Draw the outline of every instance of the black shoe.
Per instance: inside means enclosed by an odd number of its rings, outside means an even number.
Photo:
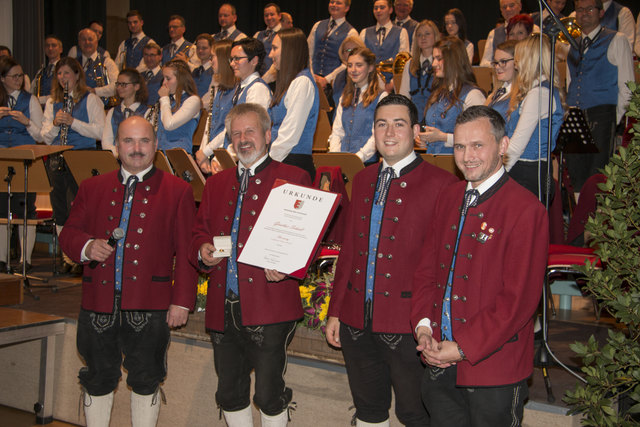
[[[3,261],[0,261],[0,273],[5,274],[7,274],[7,263]]]
[[[33,270],[33,266],[29,263],[28,262],[24,265],[26,266],[25,271],[25,273],[28,273]],[[23,271],[23,265],[21,262],[17,267],[17,271],[18,273],[22,273]]]

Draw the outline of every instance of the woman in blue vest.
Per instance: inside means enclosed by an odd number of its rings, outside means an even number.
[[[347,36],[340,46],[339,51],[339,56],[342,62],[341,69],[336,75],[332,83],[332,96],[333,106],[336,107],[339,105],[339,101],[347,82],[347,75],[346,64],[349,53],[357,49],[362,49],[366,48],[363,41],[358,36]],[[335,113],[335,107],[331,112]]]
[[[467,56],[464,44],[459,38],[447,36],[435,44],[433,51],[433,65],[434,79],[431,96],[427,102],[423,126],[419,136],[422,144],[418,144],[418,148],[425,143],[428,154],[453,154],[453,132],[457,116],[471,106],[484,104],[485,97],[481,90],[476,86],[476,80]]]
[[[229,140],[226,136],[225,127],[225,119],[228,113],[233,106],[234,89],[236,84],[236,79],[230,64],[232,41],[228,39],[215,42],[214,53],[212,59],[212,67],[214,72],[213,83],[209,96],[214,98],[204,98],[209,100],[206,107],[210,107],[210,116],[206,126],[200,148],[195,154],[196,161],[203,172],[208,174],[212,172],[211,164],[209,159],[213,156],[213,150],[222,147],[226,148],[229,144]]]
[[[0,112],[0,147],[4,148],[36,143],[40,138],[40,130],[43,114],[37,97],[24,90],[24,74],[21,66],[10,56],[0,57]],[[11,200],[11,213],[18,224],[24,216],[25,197],[23,192],[13,194]],[[7,273],[7,225],[0,225],[0,273]],[[22,255],[21,263],[26,261],[26,267],[27,271],[31,269],[31,255],[35,241],[35,226],[27,226],[27,253]],[[27,218],[35,218],[35,193],[29,193],[27,199]],[[0,195],[0,218],[7,218],[7,209],[8,195],[3,191]],[[19,235],[21,252],[23,247],[23,225],[19,225]]]
[[[551,118],[552,134],[551,141],[548,140],[549,119],[548,114],[551,63],[550,62],[550,44],[547,35],[542,35],[542,55],[540,53],[540,34],[536,33],[527,39],[518,43],[515,49],[515,64],[519,71],[512,88],[509,107],[507,112],[508,118],[506,130],[510,140],[506,156],[506,169],[514,180],[543,200],[547,175],[547,151],[549,146],[554,150],[557,136],[564,117],[564,92],[560,89],[557,79],[558,73],[555,73],[556,79],[554,83],[553,112]],[[542,76],[539,70],[539,61],[542,57]],[[540,117],[540,126],[537,122]]]
[[[312,158],[312,151],[313,139],[317,123],[319,107],[319,92],[309,68],[309,56],[308,45],[304,34],[298,27],[279,31],[273,40],[270,56],[277,70],[276,87],[269,112],[272,121],[270,155],[274,160],[300,167],[308,172],[313,181],[315,170]]]
[[[464,42],[465,47],[470,63],[473,63],[474,51],[474,45],[467,39],[466,35],[467,29],[466,20],[461,10],[457,8],[452,8],[444,16],[443,34],[451,36],[457,37]]]
[[[119,124],[125,119],[132,115],[136,115],[145,117],[149,109],[146,102],[148,97],[146,85],[140,73],[136,69],[126,68],[120,72],[116,82],[116,92],[119,99],[120,103],[108,111],[101,142],[103,150],[110,150],[117,156],[114,140]]]
[[[518,42],[514,40],[510,40],[500,44],[494,52],[492,64],[495,71],[496,80],[500,83],[491,94],[487,98],[485,104],[500,113],[506,122],[508,120],[507,111],[509,107],[511,90],[514,81],[517,74],[514,57],[515,53],[515,47]]]
[[[378,101],[388,95],[379,86],[376,69],[376,56],[367,48],[354,50],[349,54],[347,62],[348,81],[339,103],[329,142],[329,152],[344,152],[355,153],[364,163],[372,163],[377,161],[375,142],[373,135],[374,112]]]
[[[77,60],[71,57],[64,57],[56,64],[55,71],[56,78],[53,83],[51,96],[46,103],[42,128],[42,138],[47,145],[70,145],[73,149],[96,150],[96,140],[101,138],[105,121],[104,105],[98,96],[90,92],[85,81],[85,75],[82,67]],[[49,156],[47,162],[48,174],[53,187],[50,196],[54,216],[59,233],[67,219],[71,204],[78,190],[78,186],[69,169],[61,156]],[[74,274],[80,274],[83,269],[63,254],[64,259],[63,272],[71,270]],[[65,108],[65,99],[67,103]]]
[[[158,91],[159,99],[159,109],[160,113],[157,122],[158,150],[165,150],[176,148],[183,148],[186,152],[191,154],[193,145],[192,138],[198,124],[202,103],[197,94],[196,86],[186,63],[180,60],[172,60],[162,67],[163,79],[163,84]]]
[[[430,88],[433,78],[433,72],[432,68],[433,60],[433,50],[434,46],[440,39],[440,33],[435,23],[429,20],[423,20],[417,26],[414,35],[414,41],[412,51],[412,58],[407,61],[404,68],[399,93],[411,99],[416,106],[418,111],[418,118],[419,122],[423,122],[426,105],[431,93]]]

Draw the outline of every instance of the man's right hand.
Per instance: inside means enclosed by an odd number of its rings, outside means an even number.
[[[87,246],[85,252],[86,257],[90,260],[94,260],[100,262],[105,261],[113,252],[116,249],[108,244],[107,240],[101,239],[93,239]]]
[[[335,347],[340,348],[341,346],[339,334],[340,328],[340,322],[338,317],[330,316],[327,321],[326,330],[326,337],[329,344]]]
[[[211,168],[209,160],[202,151],[198,150],[195,155],[196,161],[203,173],[208,174],[212,173],[211,172]]]
[[[207,266],[211,267],[216,265],[223,259],[220,257],[213,257],[213,254],[216,250],[214,245],[210,243],[203,243],[199,251],[202,262]]]

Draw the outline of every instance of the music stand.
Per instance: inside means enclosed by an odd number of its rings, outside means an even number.
[[[157,151],[155,155],[154,164],[156,168],[165,172],[173,175],[175,173],[174,172],[164,152],[160,151]]]
[[[78,186],[85,180],[92,177],[110,172],[119,169],[119,164],[111,151],[107,150],[71,150],[64,153],[63,156]]]
[[[27,276],[26,271],[27,239],[27,227],[29,223],[27,216],[27,201],[29,192],[35,193],[40,192],[51,193],[51,186],[42,160],[43,156],[49,156],[69,149],[72,147],[62,146],[30,145],[22,145],[17,147],[7,148],[0,148],[0,170],[8,170],[11,166],[18,178],[11,191],[24,192],[25,202],[23,213],[23,243],[22,252],[23,256],[22,273],[17,275],[21,276],[23,280],[23,287],[36,301],[40,297],[33,294],[32,288],[36,287],[57,289],[56,285],[32,286],[28,279],[42,280],[47,283],[47,280],[33,276]],[[4,184],[0,183],[0,191],[9,191],[9,187],[4,180]],[[8,211],[7,226],[11,227],[10,220],[11,216]],[[32,224],[38,223],[32,220]]]
[[[166,156],[173,167],[176,176],[182,179],[191,185],[195,201],[199,203],[202,199],[202,195],[205,183],[205,179],[199,168],[196,164],[192,156],[187,153],[183,148],[174,148],[165,151]]]
[[[216,159],[223,169],[227,169],[235,167],[236,163],[226,149],[220,148],[214,150],[214,155]]]

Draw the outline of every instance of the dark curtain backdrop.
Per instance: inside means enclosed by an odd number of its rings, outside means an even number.
[[[31,76],[35,74],[43,62],[44,58],[43,50],[44,40],[44,30],[43,26],[44,18],[44,13],[42,0],[13,0],[12,4],[13,12],[13,54],[18,60],[22,66],[24,72]]]

